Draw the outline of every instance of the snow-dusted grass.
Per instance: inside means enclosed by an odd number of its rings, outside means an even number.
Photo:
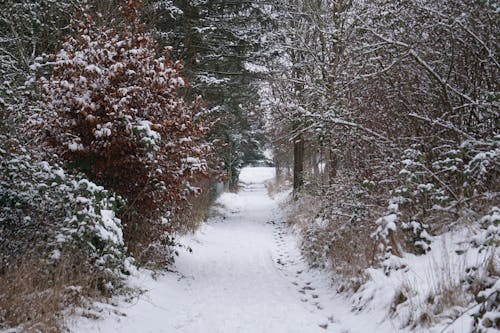
[[[109,297],[111,283],[110,276],[102,272],[96,271],[86,265],[85,260],[74,255],[65,254],[51,265],[40,264],[45,259],[34,256],[27,258],[15,268],[0,274],[0,333],[15,333],[64,332],[62,321],[64,314],[72,313],[76,307],[81,306],[93,300]],[[121,281],[117,280],[113,281],[118,285]],[[104,284],[108,280],[108,284]]]
[[[417,256],[410,254],[405,254],[398,264],[401,268],[388,273],[381,269],[368,269],[369,279],[351,299],[355,300],[355,307],[362,311],[370,311],[374,309],[385,309],[388,315],[400,329],[417,327],[417,331],[430,332],[471,332],[473,319],[470,315],[473,311],[475,303],[467,284],[469,267],[475,267],[474,278],[479,279],[487,273],[493,253],[485,251],[481,252],[467,244],[471,237],[470,230],[464,228],[457,231],[446,233],[434,239],[431,251],[424,255]]]

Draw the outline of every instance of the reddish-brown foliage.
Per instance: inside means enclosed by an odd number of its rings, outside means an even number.
[[[84,171],[94,180],[108,187],[128,200],[128,206],[122,217],[127,224],[129,237],[143,238],[143,242],[157,235],[169,230],[168,224],[157,223],[161,217],[178,209],[187,196],[198,190],[190,185],[207,174],[207,158],[213,149],[203,138],[210,124],[203,116],[201,110],[202,99],[191,102],[186,101],[180,92],[190,84],[181,76],[182,62],[171,60],[166,49],[160,50],[152,35],[138,21],[137,9],[141,2],[132,1],[121,9],[125,23],[111,28],[94,28],[89,14],[77,24],[78,34],[74,37],[68,37],[56,57],[52,78],[42,81],[48,108],[47,125],[53,142],[61,155],[77,168]]]

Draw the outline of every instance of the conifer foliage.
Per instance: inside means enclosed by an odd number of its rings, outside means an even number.
[[[126,236],[140,242],[150,242],[169,230],[169,225],[161,218],[177,210],[188,195],[200,190],[193,185],[208,172],[206,159],[212,147],[202,139],[210,124],[201,114],[201,98],[189,103],[183,98],[182,91],[190,84],[179,74],[183,66],[181,62],[172,60],[167,49],[160,49],[152,36],[138,20],[138,14],[142,1],[128,1],[121,9],[122,23],[113,22],[109,27],[97,27],[89,14],[84,14],[77,24],[78,33],[73,37],[68,37],[56,57],[52,78],[41,82],[46,95],[49,112],[46,118],[49,139],[59,154],[98,183],[108,187],[128,200],[128,207],[120,217],[127,223]]]

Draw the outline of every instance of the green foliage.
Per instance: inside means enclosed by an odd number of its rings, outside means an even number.
[[[261,42],[264,27],[269,19],[262,6],[245,1],[160,1],[152,1],[150,8],[158,19],[154,23],[164,44],[173,46],[174,55],[185,60],[185,71],[192,81],[191,93],[202,95],[207,102],[207,112],[221,119],[210,132],[210,139],[223,141],[227,145],[221,151],[230,185],[236,185],[238,170],[243,165],[263,159],[262,152],[265,139],[262,125],[258,121],[259,117],[255,111],[259,101],[258,91],[260,74],[255,72],[251,64],[262,62],[263,46]]]
[[[0,188],[0,232],[1,264],[4,268],[32,254],[42,255],[46,260],[58,260],[61,255],[72,255],[86,259],[90,265],[99,270],[108,270],[116,274],[123,270],[126,254],[123,238],[121,221],[114,215],[124,206],[124,201],[110,192],[88,180],[80,174],[67,174],[60,166],[46,162],[37,162],[31,159],[24,150],[20,155],[2,153]]]

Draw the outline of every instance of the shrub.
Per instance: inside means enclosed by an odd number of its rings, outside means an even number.
[[[105,288],[111,284],[110,276],[101,271],[97,272],[85,262],[84,258],[67,255],[63,255],[57,262],[50,265],[41,265],[44,259],[35,255],[25,259],[14,269],[10,270],[4,274],[0,274],[0,297],[3,301],[0,305],[0,330],[6,329],[10,332],[24,332],[28,333],[51,332],[64,332],[64,316],[73,312],[74,306],[82,306],[87,305],[89,300],[99,299],[103,296],[109,296],[111,290]]]
[[[0,266],[0,272],[8,270],[10,265],[15,265],[24,258],[36,253],[49,263],[57,262],[62,254],[71,255],[84,258],[95,269],[116,273],[125,267],[125,249],[123,239],[121,222],[114,214],[124,202],[112,193],[88,180],[80,174],[74,175],[68,174],[57,165],[52,165],[47,162],[34,162],[24,150],[22,155],[9,154],[2,152],[0,187]]]
[[[111,27],[96,27],[90,15],[86,13],[77,26],[78,34],[74,37],[68,37],[56,57],[52,78],[42,81],[48,111],[45,116],[45,123],[49,132],[49,140],[56,149],[71,165],[84,172],[93,180],[109,188],[127,199],[128,206],[121,216],[125,223],[128,245],[133,253],[140,251],[141,244],[154,243],[174,230],[165,218],[178,211],[188,196],[201,191],[193,185],[208,173],[207,160],[212,147],[203,138],[210,124],[203,116],[201,109],[202,101],[198,98],[193,102],[186,101],[182,96],[182,90],[190,86],[181,73],[183,66],[181,62],[170,59],[168,49],[161,50],[153,37],[138,20],[138,11],[143,3],[139,1],[129,1],[119,9],[123,18],[118,22],[111,22]]]

